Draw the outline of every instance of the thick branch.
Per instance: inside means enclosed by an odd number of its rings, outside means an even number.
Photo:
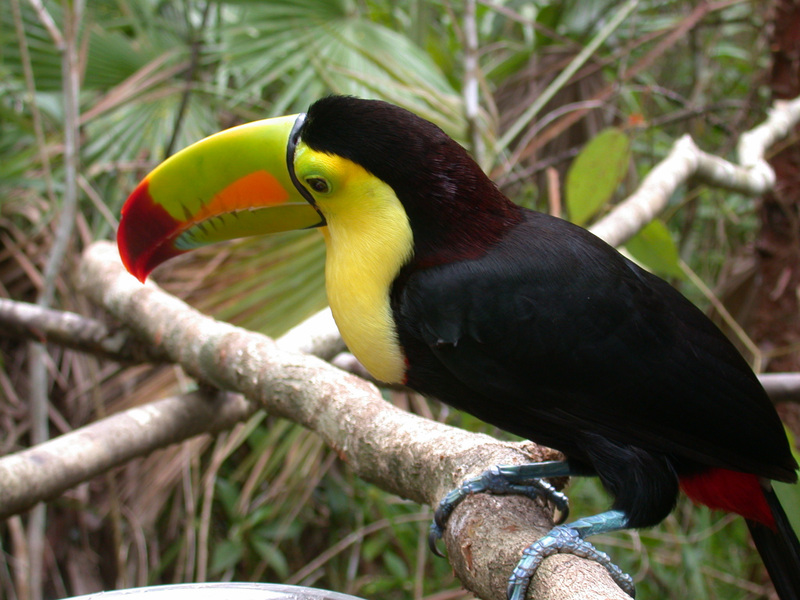
[[[50,499],[78,484],[138,457],[204,433],[214,433],[228,428],[251,415],[258,407],[238,395],[207,391],[168,398],[116,414],[82,428],[35,446],[30,449],[0,458],[0,519],[29,509],[38,502]]]
[[[543,458],[542,450],[530,443],[512,444],[456,429],[406,413],[385,402],[375,387],[312,356],[285,351],[269,338],[209,319],[152,285],[143,286],[122,270],[115,247],[107,243],[97,243],[86,251],[81,269],[82,289],[95,300],[174,360],[192,375],[222,389],[236,390],[272,413],[286,417],[317,432],[359,476],[387,490],[419,502],[435,505],[442,494],[465,478],[494,464],[527,462]],[[504,598],[506,580],[523,547],[544,533],[553,524],[542,508],[523,498],[479,495],[466,501],[454,514],[444,538],[452,563],[463,583],[482,598]],[[567,555],[548,559],[531,586],[534,597],[554,600],[574,597],[627,598],[597,565]],[[47,454],[46,461],[58,461],[58,456]]]
[[[0,459],[0,519],[29,509],[39,502],[53,498],[80,483],[136,458],[204,433],[216,433],[250,417],[259,407],[238,394],[205,388],[201,391],[168,398],[124,411],[32,448]],[[13,334],[54,342],[64,342],[66,346],[81,350],[99,353],[116,360],[157,358],[161,361],[169,359],[158,344],[147,343],[148,351],[130,351],[122,345],[144,346],[140,338],[134,338],[129,329],[124,336],[111,333],[102,323],[73,314],[43,309],[35,305],[0,299],[0,325]],[[335,357],[345,348],[329,310],[325,309],[289,331],[277,341],[286,351],[303,352],[327,359]]]

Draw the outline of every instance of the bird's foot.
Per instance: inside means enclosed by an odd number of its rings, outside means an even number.
[[[631,597],[635,597],[635,589],[632,578],[611,561],[610,557],[604,552],[598,550],[589,542],[583,538],[588,534],[580,528],[574,526],[584,521],[580,521],[572,525],[564,525],[555,527],[545,536],[527,547],[509,579],[507,594],[508,600],[524,600],[532,578],[544,559],[557,553],[567,553],[596,562],[605,568],[618,586]]]
[[[567,464],[554,462],[529,465],[495,466],[476,477],[468,479],[460,486],[450,491],[440,502],[431,525],[428,539],[431,550],[436,556],[443,556],[436,544],[443,534],[446,523],[453,511],[467,496],[477,493],[489,493],[499,495],[522,495],[533,499],[541,497],[552,503],[560,513],[559,523],[563,522],[569,514],[569,503],[566,495],[556,490],[551,484],[540,477],[551,476],[566,476]],[[529,472],[533,467],[536,475]]]

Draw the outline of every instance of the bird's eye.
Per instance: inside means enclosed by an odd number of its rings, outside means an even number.
[[[318,193],[326,193],[330,191],[330,185],[325,179],[317,177],[314,177],[306,179],[306,184],[314,191]]]

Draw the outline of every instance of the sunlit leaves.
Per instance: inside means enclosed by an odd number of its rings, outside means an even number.
[[[625,248],[636,260],[650,270],[663,277],[683,278],[683,271],[681,270],[678,249],[666,225],[660,220],[653,220],[626,243]]]
[[[608,128],[597,135],[584,147],[572,164],[567,174],[565,190],[567,206],[570,218],[573,222],[583,225],[602,207],[609,202],[629,167],[630,155],[628,137],[620,129]]]

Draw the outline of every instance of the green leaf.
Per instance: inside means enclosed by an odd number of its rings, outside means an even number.
[[[642,229],[638,234],[628,241],[624,248],[639,262],[655,273],[664,276],[683,278],[683,273],[679,265],[679,253],[670,233],[665,224],[659,220],[654,220]]]
[[[347,1],[297,0],[274,0],[270,2],[239,2],[245,9],[241,21],[223,30],[221,42],[225,58],[225,68],[236,90],[231,100],[233,104],[264,96],[266,90],[274,90],[268,112],[274,114],[306,109],[312,101],[331,92],[384,99],[403,106],[436,123],[452,136],[462,138],[466,130],[460,96],[431,57],[405,35],[371,20],[359,8]]]
[[[236,565],[243,555],[243,550],[241,542],[237,540],[223,540],[215,545],[210,567],[210,573],[217,575]]]
[[[289,568],[288,563],[283,553],[274,545],[260,538],[253,538],[252,543],[253,547],[258,554],[282,579],[289,575]]]
[[[241,492],[238,486],[226,479],[218,478],[215,482],[217,498],[229,519],[234,520],[238,518],[236,507]]]
[[[360,553],[365,560],[370,561],[374,560],[379,555],[383,554],[386,548],[388,541],[384,535],[378,534],[365,539]]]
[[[387,570],[399,580],[406,580],[408,577],[408,569],[406,563],[396,553],[391,550],[387,550],[382,556],[384,564]]]
[[[630,142],[626,134],[615,128],[608,128],[601,132],[587,144],[573,162],[567,174],[565,186],[565,199],[570,218],[574,223],[584,224],[605,204],[609,201],[627,171],[630,154]]]
[[[772,485],[780,501],[795,532],[800,536],[800,485],[774,481],[773,480]],[[796,460],[800,464],[800,452],[798,452],[794,436],[788,427],[785,429],[790,442],[790,447]]]

